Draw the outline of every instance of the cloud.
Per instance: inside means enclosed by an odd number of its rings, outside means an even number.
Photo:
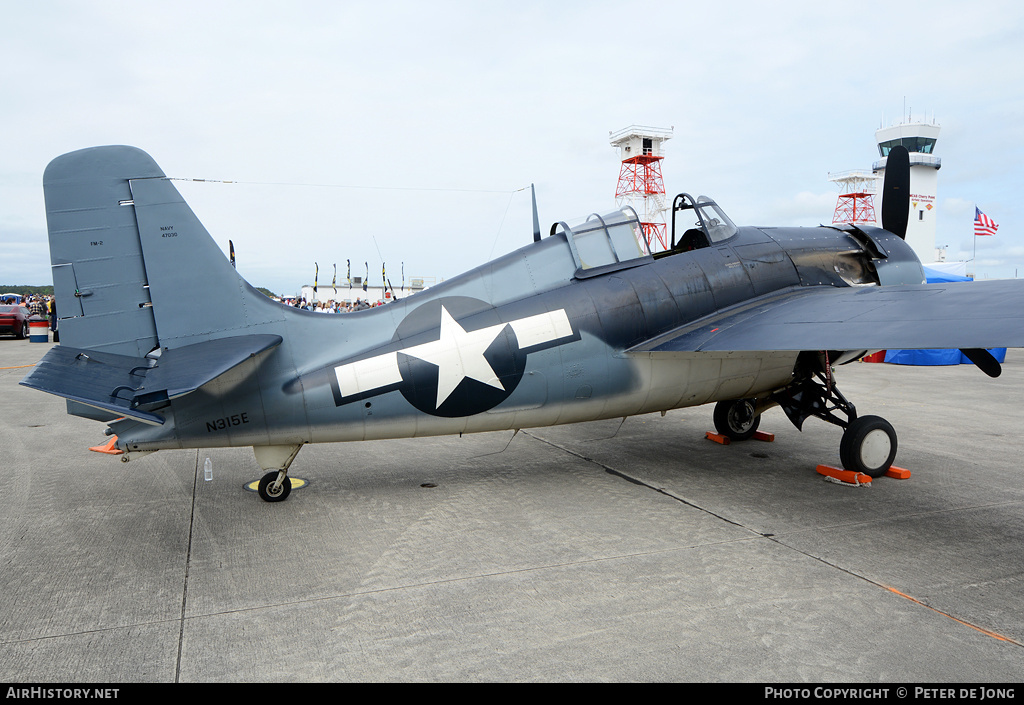
[[[768,217],[772,218],[772,224],[779,225],[808,225],[831,224],[836,206],[838,194],[834,193],[815,193],[808,191],[801,191],[794,196],[786,199],[776,199],[772,204]]]
[[[0,227],[0,241],[4,242],[3,255],[0,259],[0,284],[17,285],[38,285],[51,283],[48,277],[41,280],[38,275],[39,272],[49,272],[50,263],[45,231],[22,229],[18,231]]]

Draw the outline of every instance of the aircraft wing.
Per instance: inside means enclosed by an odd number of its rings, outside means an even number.
[[[631,347],[627,353],[838,350],[929,349],[1024,347],[1024,280],[993,280],[989,281],[895,286],[838,288],[830,286],[797,287],[732,306]]]
[[[125,416],[152,424],[162,424],[164,419],[157,414],[139,409],[141,405],[167,400],[192,392],[253,356],[277,346],[283,341],[279,335],[246,335],[213,340],[164,351],[154,366],[149,359],[57,345],[51,348],[21,384],[121,416]]]

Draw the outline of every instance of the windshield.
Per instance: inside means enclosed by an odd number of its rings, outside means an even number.
[[[696,209],[699,213],[711,242],[718,242],[729,238],[737,232],[737,227],[718,205],[712,200],[703,195],[697,198]]]
[[[717,204],[707,196],[701,196],[695,201],[689,194],[681,193],[674,198],[672,210],[672,251],[688,251],[705,247],[725,240],[738,233],[738,228]]]

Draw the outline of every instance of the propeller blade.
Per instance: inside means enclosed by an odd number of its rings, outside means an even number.
[[[1001,365],[989,351],[985,349],[961,349],[961,351],[967,358],[987,375],[993,378],[998,377],[1001,373]]]
[[[882,227],[901,238],[905,238],[909,218],[910,202],[910,167],[908,150],[902,146],[896,146],[890,150],[887,159],[883,184],[882,213]]]

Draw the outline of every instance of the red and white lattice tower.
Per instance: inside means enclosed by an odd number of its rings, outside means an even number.
[[[672,137],[673,129],[667,129],[634,125],[609,134],[610,144],[618,149],[622,163],[615,195],[617,207],[629,204],[638,214],[651,251],[669,250],[667,226],[664,213],[667,209],[661,163],[664,158],[662,144]]]
[[[879,177],[869,172],[859,171],[848,171],[835,174],[829,174],[829,180],[838,185],[841,192],[838,198],[833,218],[833,224],[839,224],[843,223],[877,225],[877,219],[873,201],[876,190],[876,183]]]

